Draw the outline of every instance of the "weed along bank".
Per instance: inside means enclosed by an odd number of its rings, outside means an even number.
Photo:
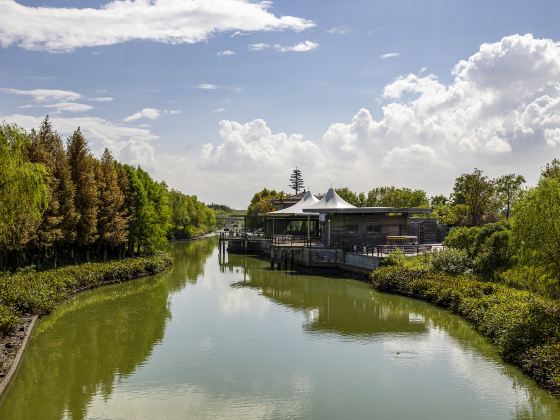
[[[238,233],[226,232],[220,236],[220,250],[236,253],[257,253],[270,258],[273,267],[303,266],[313,268],[341,268],[366,273],[377,267],[381,258],[385,257],[390,251],[398,248],[408,255],[430,252],[441,245],[435,241],[437,228],[436,219],[414,219],[413,216],[428,214],[432,211],[428,208],[371,207],[356,207],[341,198],[334,189],[330,188],[319,200],[309,190],[302,194],[297,202],[293,203],[288,199],[274,201],[281,208],[259,216],[258,222],[248,220],[245,225],[256,227],[251,231]]]

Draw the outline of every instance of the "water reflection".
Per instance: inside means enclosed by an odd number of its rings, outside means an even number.
[[[215,239],[174,244],[170,248],[175,260],[174,270],[162,275],[95,290],[75,297],[38,325],[19,374],[0,408],[1,419],[120,418],[132,419],[235,418],[303,418],[458,419],[560,418],[559,404],[513,367],[503,364],[486,341],[461,319],[424,302],[375,292],[365,282],[271,270],[266,261],[248,257],[218,254]]]

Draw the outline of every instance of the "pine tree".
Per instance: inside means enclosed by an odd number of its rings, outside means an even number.
[[[45,179],[49,192],[48,207],[37,230],[32,242],[34,247],[44,259],[50,250],[54,248],[54,265],[57,265],[58,248],[65,242],[73,240],[76,217],[74,206],[74,188],[70,175],[70,170],[61,138],[53,129],[47,115],[42,123],[38,133],[33,131],[31,136],[32,140],[29,150],[29,157],[31,162],[42,163],[46,169]]]
[[[302,176],[301,171],[296,167],[293,171],[290,177],[290,182],[289,186],[295,191],[295,194],[298,194],[301,189],[303,189],[304,183]]]
[[[99,198],[99,208],[97,220],[97,229],[100,241],[103,247],[103,256],[104,262],[107,258],[107,248],[115,248],[123,243],[127,238],[128,223],[122,212],[125,197],[119,186],[113,157],[107,148],[105,149],[100,162],[96,163]]]
[[[97,184],[96,186],[94,159],[90,152],[85,139],[79,127],[68,140],[67,154],[71,170],[71,177],[75,187],[75,204],[78,215],[78,219],[76,229],[76,244],[80,247],[86,249],[86,258],[89,262],[89,247],[94,243],[97,238],[97,219],[98,199]]]

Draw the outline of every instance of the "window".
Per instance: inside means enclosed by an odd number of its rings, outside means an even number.
[[[380,233],[381,231],[381,225],[368,225],[367,228],[367,232],[370,233]]]
[[[354,234],[358,233],[358,225],[348,225],[347,224],[346,229],[347,234]]]

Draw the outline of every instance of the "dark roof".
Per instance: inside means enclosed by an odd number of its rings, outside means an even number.
[[[386,207],[356,207],[352,208],[323,208],[303,209],[304,212],[309,212],[327,214],[361,214],[384,213],[421,213],[428,214],[432,212],[432,208],[408,208]]]

